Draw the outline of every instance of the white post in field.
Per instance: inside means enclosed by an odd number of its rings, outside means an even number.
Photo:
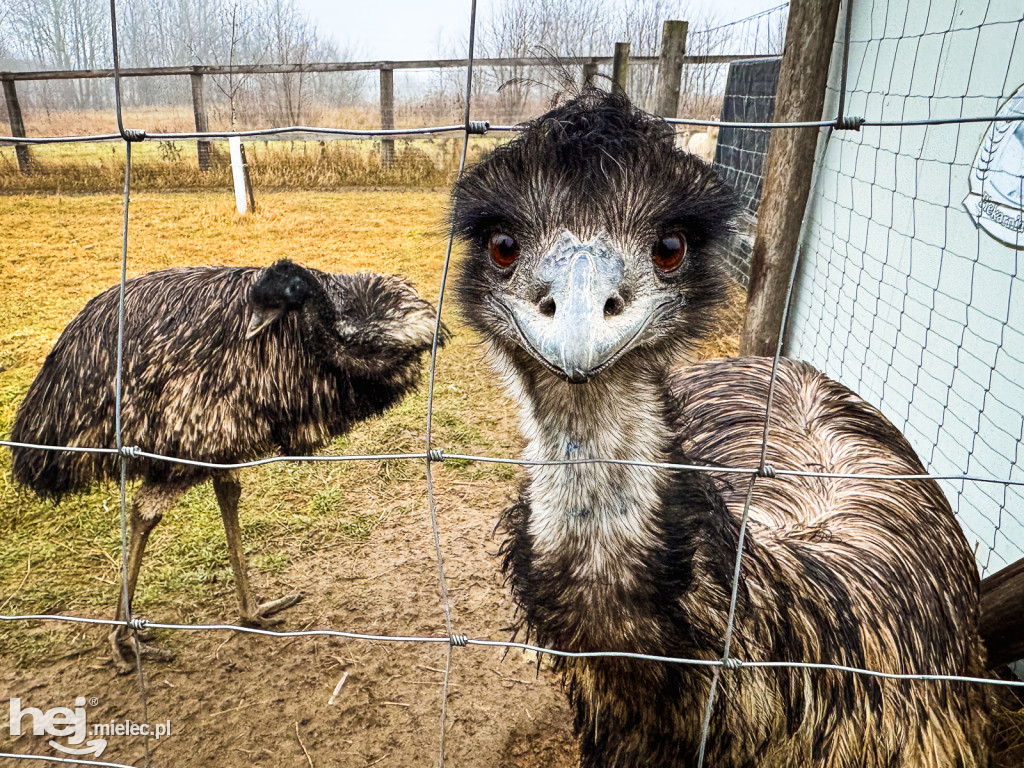
[[[239,214],[246,214],[248,203],[244,178],[244,174],[241,150],[241,138],[237,137],[229,137],[229,144],[234,193],[235,197],[236,205]]]

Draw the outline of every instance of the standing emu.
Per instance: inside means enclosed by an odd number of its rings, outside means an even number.
[[[383,412],[419,384],[421,355],[431,347],[437,315],[406,281],[393,275],[324,273],[283,260],[268,268],[178,268],[149,273],[127,281],[125,295],[122,444],[158,454],[216,463],[236,463],[276,454],[310,454],[363,418]],[[18,410],[11,440],[42,445],[111,446],[115,441],[115,384],[119,289],[115,286],[92,299],[62,333]],[[258,605],[250,590],[237,513],[241,485],[233,472],[162,461],[129,461],[129,477],[143,479],[131,506],[127,590],[130,607],[146,542],[153,528],[188,488],[211,478],[222,515],[242,622],[255,626],[273,625],[272,615],[299,602],[301,595],[291,595]],[[59,499],[99,481],[119,478],[121,459],[118,455],[13,449],[13,476],[42,497]],[[126,669],[126,636],[123,624],[110,635],[116,662]],[[117,619],[129,616],[119,596]],[[147,647],[151,656],[167,656]]]
[[[724,295],[714,253],[736,207],[732,195],[703,161],[674,148],[670,126],[637,110],[624,98],[590,90],[536,120],[464,176],[453,191],[452,220],[468,251],[457,284],[464,315],[489,342],[497,366],[519,404],[528,461],[608,459],[745,467],[757,466],[772,361],[761,358],[718,359],[672,374],[673,362],[707,330],[707,320]],[[749,518],[730,656],[747,661],[823,662],[891,672],[980,675],[984,659],[978,632],[979,584],[972,555],[936,483],[780,477],[756,480]],[[518,502],[503,514],[504,569],[517,605],[517,629],[541,645],[568,651],[615,651],[710,660],[722,658],[741,517],[748,484],[746,476],[605,463],[531,465]],[[977,768],[987,765],[987,698],[974,686],[945,682],[897,681],[831,671],[750,667],[723,671],[710,723],[705,764],[711,768]],[[710,667],[615,658],[557,660],[575,716],[582,766],[695,766],[713,673]],[[923,468],[905,439],[875,409],[804,363],[781,361],[767,459],[775,467],[846,473],[921,473]]]

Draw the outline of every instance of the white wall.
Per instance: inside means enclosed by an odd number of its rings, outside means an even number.
[[[1017,247],[1004,244],[977,226],[962,202],[970,190],[971,168],[992,123],[867,129],[834,133],[824,150],[801,241],[801,265],[787,347],[788,355],[809,361],[878,406],[907,436],[930,471],[1024,481],[1024,393],[1024,237],[1015,233]],[[995,114],[1024,83],[1024,24],[1019,0],[854,0],[846,113],[872,119],[904,120]],[[994,484],[943,482],[984,575],[1024,556],[1024,489]],[[841,67],[841,43],[836,42],[825,115],[835,115]],[[995,159],[1024,186],[1024,156],[1006,150]],[[1005,124],[1003,147],[1021,123]]]

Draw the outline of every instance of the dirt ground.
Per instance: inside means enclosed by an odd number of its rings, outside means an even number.
[[[145,663],[148,709],[144,716],[135,676],[117,677],[107,655],[104,630],[88,628],[75,638],[69,654],[29,670],[5,668],[0,674],[0,690],[20,694],[25,704],[68,705],[77,696],[96,697],[98,704],[87,708],[89,721],[171,722],[171,735],[149,744],[154,766],[268,766],[429,766],[437,764],[440,742],[441,693],[447,646],[310,638],[280,639],[221,632],[159,633],[158,641],[178,656],[172,663]],[[372,633],[441,636],[444,628],[429,520],[423,498],[422,512],[379,527],[365,545],[311,546],[301,561],[271,580],[257,579],[258,587],[271,597],[300,589],[307,598],[287,614],[287,628],[327,628]],[[569,712],[553,675],[518,651],[504,655],[494,648],[454,648],[444,742],[449,765],[487,767],[570,766],[573,759]],[[438,470],[439,518],[455,627],[471,637],[502,639],[512,606],[502,585],[491,531],[508,491],[459,481],[456,473]],[[145,755],[142,737],[112,737],[101,759],[142,765]],[[226,582],[215,600],[202,607],[210,622],[232,616],[235,608],[231,584]],[[60,755],[31,733],[15,740],[9,751]],[[328,704],[336,684],[348,674],[333,706]]]

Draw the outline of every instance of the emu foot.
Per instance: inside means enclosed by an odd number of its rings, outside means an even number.
[[[266,629],[283,624],[283,618],[273,618],[276,614],[293,606],[303,599],[304,593],[295,593],[273,600],[261,603],[252,616],[242,616],[241,620],[244,625],[256,628]]]
[[[136,670],[136,663],[134,641],[132,635],[121,627],[117,627],[111,632],[109,637],[114,665],[118,673],[123,675],[130,674]],[[138,640],[138,650],[141,657],[149,660],[168,662],[174,660],[174,655],[171,651],[150,645],[146,641],[152,639],[152,632],[140,630]]]

